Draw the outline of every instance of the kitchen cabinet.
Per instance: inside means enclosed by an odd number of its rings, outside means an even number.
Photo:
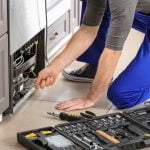
[[[5,33],[7,32],[7,1],[5,0],[0,0],[0,37]]]
[[[73,32],[76,27],[80,24],[80,1],[78,0],[71,0],[71,4],[70,19],[70,30]]]
[[[48,47],[48,51],[49,51],[57,45],[65,36],[69,34],[69,12],[67,12],[61,17],[53,24],[48,28],[48,42],[47,40]]]
[[[61,47],[68,41],[72,34],[79,25],[80,19],[80,0],[72,0],[68,1],[64,0],[54,0],[52,4],[52,2],[51,0],[47,0],[47,40],[47,49],[48,57],[53,55],[55,52],[59,51],[60,47]]]

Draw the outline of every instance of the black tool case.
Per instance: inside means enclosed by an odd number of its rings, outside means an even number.
[[[146,107],[146,108],[137,109],[133,110],[130,110],[123,112],[124,115],[130,118],[138,123],[142,124],[144,126],[150,130],[150,107]]]
[[[17,134],[18,142],[28,149],[37,150],[61,150],[61,149],[51,147],[47,147],[48,142],[47,144],[44,139],[45,138],[50,136],[52,135],[43,135],[39,132],[43,131],[47,131],[48,130],[53,131],[54,134],[58,134],[64,137],[73,143],[72,147],[68,148],[64,148],[62,144],[62,150],[116,150],[134,150],[143,148],[148,147],[150,147],[150,126],[149,126],[144,123],[148,121],[148,119],[143,120],[143,122],[139,122],[140,119],[138,115],[136,116],[138,117],[132,116],[132,113],[146,111],[149,113],[150,109],[146,108],[145,108],[137,110],[125,112],[121,114],[122,113],[115,113],[102,116],[98,116],[91,119],[86,119],[81,121],[77,121],[69,123],[61,124],[54,127],[50,127],[33,130],[19,133]],[[111,137],[120,142],[116,143],[105,136],[101,134],[99,134],[99,131],[105,133]],[[31,139],[26,138],[26,134],[27,135],[31,133],[37,133],[38,137]]]
[[[56,128],[50,127],[44,127],[46,128],[41,128],[33,130],[23,132],[19,133],[17,133],[17,138],[18,142],[26,148],[30,150],[64,150],[64,148],[59,148],[52,145],[50,146],[52,147],[48,147],[48,144],[46,140],[44,139],[48,137],[60,135],[55,129]],[[68,150],[70,149],[71,150],[82,150],[81,148],[76,145],[72,142],[72,144]],[[30,134],[35,134],[38,136],[36,137],[28,138],[25,136]],[[43,134],[42,131],[52,131],[52,133],[48,134]]]

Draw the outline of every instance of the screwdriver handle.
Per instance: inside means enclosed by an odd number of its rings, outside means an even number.
[[[59,114],[59,118],[62,120],[67,121],[74,121],[81,120],[83,118],[81,116],[71,115],[73,114],[68,114],[66,113],[62,112]]]
[[[111,136],[105,132],[101,130],[96,130],[96,134],[97,133],[102,136],[114,143],[117,144],[121,142],[115,138]]]

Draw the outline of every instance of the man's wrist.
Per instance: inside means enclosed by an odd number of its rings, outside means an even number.
[[[102,94],[101,93],[93,92],[89,91],[87,95],[87,98],[92,100],[93,101],[97,101],[99,98],[100,100],[100,98]]]
[[[59,74],[61,71],[62,73],[62,69],[61,69],[59,65],[58,67],[58,65],[54,63],[55,64],[50,64],[46,67],[51,70],[55,70],[55,72]]]

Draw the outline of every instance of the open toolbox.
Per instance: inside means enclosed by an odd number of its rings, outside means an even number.
[[[28,149],[33,150],[81,150],[81,148],[80,148],[72,142],[60,134],[54,129],[56,128],[50,127],[45,127],[47,128],[42,128],[28,131],[19,133],[17,135],[18,142],[22,145]],[[66,147],[68,148],[65,148]]]
[[[132,119],[138,123],[139,123],[146,127],[150,130],[150,107],[145,107],[147,108],[144,108],[132,110],[125,111],[123,114],[127,116]]]
[[[146,126],[144,120],[143,123],[138,120],[141,115],[136,117],[131,114],[139,111],[141,112],[145,110],[149,113],[150,108],[145,108],[137,110],[128,112],[120,113],[115,113],[102,116],[97,116],[90,119],[86,119],[79,121],[75,121],[68,123],[58,125],[54,127],[50,127],[44,128],[23,132],[17,134],[18,142],[28,149],[35,150],[91,150],[134,150],[143,148],[150,147],[150,127]],[[147,119],[149,114],[147,114]]]

